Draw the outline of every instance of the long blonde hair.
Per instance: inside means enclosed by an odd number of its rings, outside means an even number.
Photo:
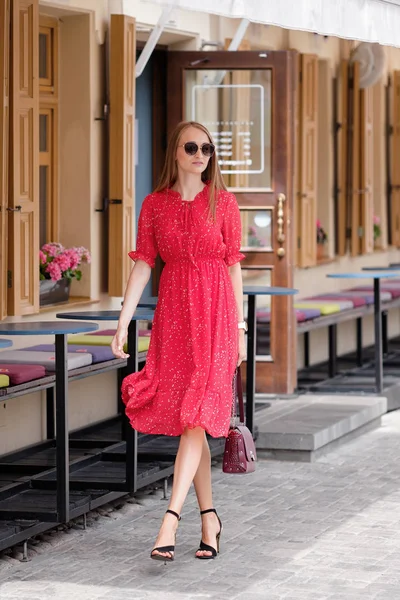
[[[179,141],[181,136],[186,129],[193,126],[206,134],[210,142],[213,143],[211,136],[207,128],[198,122],[188,121],[182,121],[175,128],[170,137],[167,149],[165,162],[160,179],[154,191],[159,192],[171,187],[176,183],[178,176],[178,169],[176,161],[176,154]],[[204,183],[209,182],[209,211],[213,221],[215,222],[218,191],[227,189],[222,176],[216,156],[215,151],[209,160],[207,167],[200,177]]]

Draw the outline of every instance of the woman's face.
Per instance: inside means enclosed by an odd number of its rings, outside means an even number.
[[[210,141],[207,135],[201,130],[195,127],[189,127],[184,130],[179,140],[176,154],[176,158],[179,169],[185,173],[198,174],[200,175],[204,172],[208,165],[210,158],[203,155],[201,148],[202,144],[209,144]],[[185,150],[184,145],[188,142],[193,142],[197,144],[198,148],[197,152],[193,155],[188,155]]]

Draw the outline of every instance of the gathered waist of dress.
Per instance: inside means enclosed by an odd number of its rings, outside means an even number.
[[[183,263],[190,263],[195,264],[200,263],[217,261],[220,262],[224,262],[224,258],[216,256],[195,256],[184,255],[165,260],[167,266],[168,264]]]

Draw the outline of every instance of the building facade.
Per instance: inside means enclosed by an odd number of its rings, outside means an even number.
[[[242,214],[245,283],[287,285],[299,288],[300,297],[334,290],[337,283],[326,278],[326,274],[399,261],[400,230],[399,205],[400,117],[400,49],[389,46],[379,48],[379,75],[372,85],[366,79],[365,46],[347,39],[257,23],[248,23],[237,50],[229,51],[241,20],[213,14],[177,9],[168,12],[162,7],[142,0],[0,0],[0,180],[1,200],[0,223],[0,314],[2,319],[52,319],[57,311],[40,308],[39,249],[45,242],[60,242],[66,246],[85,246],[91,250],[92,262],[84,268],[83,280],[72,284],[70,308],[96,302],[102,308],[119,308],[131,264],[127,254],[135,245],[136,225],[143,197],[150,192],[160,174],[168,133],[180,119],[202,120],[214,134],[227,184],[236,193]],[[270,353],[257,361],[257,391],[291,393],[296,388],[296,371],[303,363],[302,346],[297,338],[291,300],[279,299],[272,306]],[[44,400],[39,393],[9,402],[0,417],[0,454],[42,440],[44,435]],[[110,373],[71,384],[70,429],[113,415],[116,407],[116,374]],[[311,362],[323,359],[327,352],[326,331],[318,330],[311,337]],[[355,347],[355,332],[347,325],[339,329],[339,353]],[[150,35],[161,22],[162,32],[143,69]],[[162,266],[159,261],[145,294],[155,295]],[[389,326],[394,335],[400,331],[399,315],[390,313]],[[373,339],[373,323],[364,319],[365,344]],[[317,220],[327,234],[323,244],[317,244]]]

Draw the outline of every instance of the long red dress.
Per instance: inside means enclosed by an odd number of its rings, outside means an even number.
[[[229,427],[232,402],[232,381],[238,357],[238,319],[236,302],[228,267],[245,258],[239,251],[241,243],[241,223],[236,196],[226,191],[217,192],[216,224],[207,219],[209,188],[207,184],[193,201],[183,201],[179,193],[170,189],[149,195],[144,200],[138,222],[137,250],[128,254],[135,261],[141,258],[153,268],[157,252],[166,264],[161,275],[158,300],[154,316],[151,338],[145,366],[141,371],[127,376],[122,383],[122,396],[132,427],[144,433],[180,436],[185,428],[203,427],[212,437],[227,436]]]

